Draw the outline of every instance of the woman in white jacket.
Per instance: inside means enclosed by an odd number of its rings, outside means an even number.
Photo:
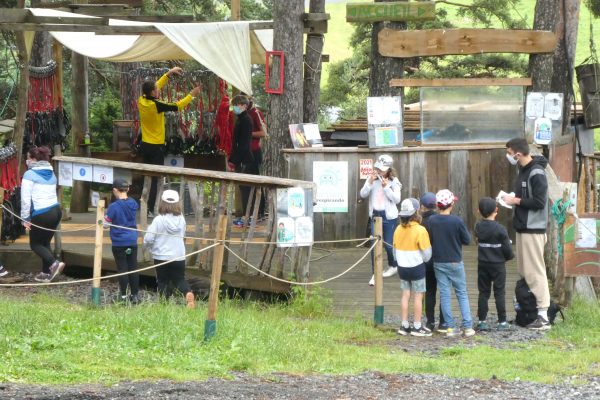
[[[178,193],[173,190],[165,190],[162,195],[158,210],[159,215],[154,218],[144,237],[144,246],[151,250],[155,265],[169,260],[170,262],[156,268],[158,293],[168,299],[172,293],[172,285],[176,287],[185,297],[188,308],[195,308],[195,299],[188,283],[185,279],[185,245],[184,238],[186,231],[186,222],[181,210]]]
[[[387,254],[388,266],[383,273],[383,277],[390,277],[397,273],[397,264],[394,257],[394,253],[392,245],[394,232],[397,226],[398,221],[398,212],[397,205],[401,199],[401,191],[402,185],[398,179],[392,166],[394,161],[390,155],[381,155],[377,160],[374,166],[374,172],[366,181],[359,194],[363,198],[369,198],[369,213],[371,229],[373,235],[373,226],[374,217],[382,217],[384,248]],[[369,286],[374,286],[374,274],[369,281]],[[372,271],[373,269],[373,253],[372,255]]]

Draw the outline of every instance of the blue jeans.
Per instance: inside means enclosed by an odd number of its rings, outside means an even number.
[[[383,245],[384,250],[387,254],[388,266],[397,267],[393,247],[393,239],[394,233],[398,223],[398,219],[387,219],[385,215],[385,211],[375,211],[374,209],[372,218],[370,218],[371,234],[374,235],[374,217],[382,217]],[[371,252],[372,271],[374,274],[374,251]]]
[[[455,328],[455,323],[452,315],[451,306],[451,289],[454,288],[458,302],[462,317],[462,328],[472,328],[472,320],[466,285],[466,279],[463,261],[455,263],[434,263],[434,269],[440,293],[440,304],[445,323],[449,328]]]

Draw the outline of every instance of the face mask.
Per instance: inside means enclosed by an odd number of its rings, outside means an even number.
[[[238,115],[242,113],[243,110],[238,106],[236,104],[234,107],[233,105],[233,110],[234,114]]]
[[[32,161],[33,160],[27,159],[26,160],[26,164],[28,168],[29,168]]]
[[[507,153],[506,156],[507,159],[512,166],[517,165],[518,160],[515,157],[515,155],[511,155]]]

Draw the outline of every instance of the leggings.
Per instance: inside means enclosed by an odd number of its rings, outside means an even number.
[[[112,249],[113,254],[117,267],[117,271],[121,273],[133,271],[137,270],[137,246],[113,246]],[[120,293],[121,296],[125,296],[127,292],[127,286],[129,285],[132,297],[134,295],[138,295],[139,289],[139,273],[132,273],[132,274],[120,276],[118,278]]]
[[[156,268],[157,284],[158,293],[166,298],[170,297],[173,291],[171,286],[175,286],[183,295],[191,291],[188,283],[185,279],[185,260],[178,261],[173,261]],[[161,263],[167,260],[160,260],[154,259],[155,264]]]
[[[31,221],[32,225],[29,235],[30,245],[31,250],[42,259],[42,271],[45,273],[50,273],[50,266],[55,262],[56,258],[50,247],[51,241],[54,235],[53,231],[46,230],[33,226],[34,225],[55,230],[57,227],[62,217],[62,213],[59,205],[58,204],[42,214],[32,216]]]

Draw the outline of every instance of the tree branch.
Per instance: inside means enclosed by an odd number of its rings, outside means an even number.
[[[436,3],[441,3],[448,4],[448,5],[460,7],[472,9],[478,8],[478,7],[471,5],[466,4],[456,3],[450,1],[444,0],[437,0]]]

